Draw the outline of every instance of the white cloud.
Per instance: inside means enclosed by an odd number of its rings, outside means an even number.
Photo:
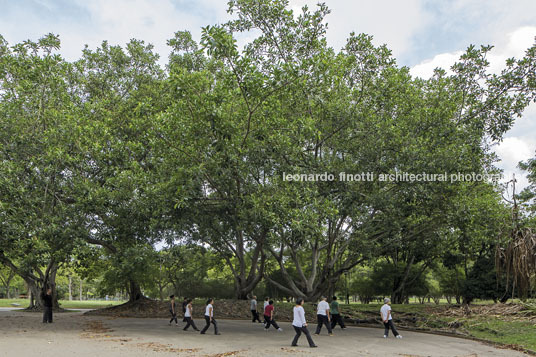
[[[487,58],[490,63],[489,72],[494,73],[499,73],[505,66],[505,61],[509,58],[513,57],[520,58],[524,56],[526,50],[534,44],[536,33],[536,27],[531,27],[528,26],[519,28],[505,36],[504,35],[499,38],[493,50],[488,54]],[[431,59],[427,59],[412,67],[411,74],[422,78],[428,78],[433,74],[433,70],[439,67],[449,71],[450,67],[457,61],[464,51],[460,51],[438,54]]]
[[[450,72],[450,68],[459,58],[463,53],[463,51],[455,51],[457,52],[439,54],[430,59],[425,60],[418,64],[414,66],[410,69],[410,73],[414,76],[424,78],[428,78],[432,76],[435,69],[440,68],[447,70],[448,74]]]
[[[498,42],[486,42],[490,40],[500,39],[506,33],[510,33],[515,29],[524,26],[530,26],[534,25],[536,17],[536,1],[532,0],[453,0],[451,1],[433,2],[433,6],[435,11],[434,22],[438,22],[439,26],[451,31],[464,30],[465,25],[471,26],[471,33],[465,33],[464,38],[471,39],[470,43],[475,43],[492,44]]]
[[[531,104],[526,110],[522,118],[518,118],[511,129],[505,135],[505,139],[493,148],[500,160],[496,165],[504,170],[504,181],[509,181],[514,173],[518,182],[517,184],[519,189],[526,187],[528,183],[525,173],[517,168],[519,161],[523,161],[536,156],[536,104]],[[517,29],[497,39],[495,48],[489,53],[488,58],[490,63],[489,72],[498,74],[505,66],[506,59],[512,57],[520,58],[524,55],[526,50],[534,44],[536,33],[536,27],[525,26]],[[411,68],[411,74],[423,78],[428,78],[433,74],[433,70],[438,67],[448,70],[459,58],[463,51],[438,54],[432,58],[424,61]]]
[[[524,172],[517,168],[517,164],[521,161],[525,161],[535,156],[536,148],[536,140],[525,137],[526,138],[516,137],[506,137],[495,149],[495,151],[501,160],[498,166],[503,170],[504,177],[503,182],[511,180],[514,173],[517,181],[518,191],[527,186],[528,186],[528,181]]]
[[[412,38],[429,23],[421,0],[409,0],[401,1],[397,0],[367,1],[326,0],[320,2],[325,2],[331,12],[326,21],[328,25],[328,42],[337,50],[344,46],[350,32],[373,34],[376,45],[386,44],[392,50],[395,57],[402,55],[411,49]],[[299,11],[303,5],[307,5],[312,10],[319,1],[315,0],[291,0],[290,4],[294,11]]]
[[[57,11],[57,15],[54,21],[42,16],[39,12],[39,7],[32,3],[10,7],[11,16],[3,19],[0,31],[10,43],[17,43],[30,38],[34,40],[49,32],[59,34],[62,42],[61,53],[69,60],[74,60],[80,57],[83,46],[87,43],[91,49],[99,46],[104,39],[114,45],[124,45],[133,38],[139,39],[154,45],[155,51],[161,55],[162,62],[166,62],[169,49],[166,42],[178,30],[190,30],[195,37],[199,38],[201,27],[218,22],[224,22],[229,17],[226,13],[227,6],[225,1],[200,0],[196,1],[184,1],[183,7],[178,7],[174,0],[94,0],[90,1],[80,0],[75,0],[71,4],[78,7],[77,19],[60,11],[61,9],[49,8],[55,2],[43,2],[44,9]]]

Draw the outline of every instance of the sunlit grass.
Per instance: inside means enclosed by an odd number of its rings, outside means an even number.
[[[94,300],[86,300],[82,301],[76,300],[68,301],[70,300],[60,300],[59,303],[61,307],[69,309],[94,309],[117,305],[124,303],[124,301],[116,301]],[[0,307],[16,307],[25,308],[29,306],[29,299],[0,299]]]

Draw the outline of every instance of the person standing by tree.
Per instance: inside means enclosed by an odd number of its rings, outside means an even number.
[[[274,304],[273,300],[270,300],[268,305],[265,309],[264,313],[264,317],[267,322],[265,325],[265,331],[268,331],[271,325],[272,325],[280,332],[284,331],[279,327],[274,318]]]
[[[320,301],[317,307],[317,323],[318,323],[315,335],[319,335],[322,327],[322,325],[326,325],[326,327],[330,336],[333,336],[332,331],[330,320],[330,307],[326,300],[328,299],[324,296],[322,296]]]
[[[53,311],[52,313],[53,304],[52,289],[48,288],[45,294],[45,292],[43,292],[41,297],[42,297],[44,309],[43,316],[43,323],[52,323],[53,321]]]
[[[185,312],[186,314],[187,299],[188,300],[185,296],[182,303],[183,318],[183,322],[184,322],[188,321],[186,319]]]
[[[187,324],[184,328],[183,330],[185,331],[188,330],[188,329],[191,325],[195,331],[199,331],[200,330],[196,327],[195,323],[192,318],[193,314],[193,312],[192,299],[188,299],[187,302],[185,314],[185,318],[187,322]]]
[[[341,327],[343,329],[347,328],[346,327],[342,318],[339,311],[339,304],[336,296],[333,296],[333,297],[332,301],[330,305],[331,321],[331,327],[333,330],[338,322]]]
[[[257,320],[260,324],[261,323],[258,312],[257,311],[257,303],[256,296],[252,296],[252,299],[250,303],[250,307],[252,315],[252,322],[256,322]]]
[[[307,328],[307,325],[305,317],[305,312],[303,306],[304,301],[301,297],[296,300],[296,304],[293,310],[293,320],[292,324],[296,334],[290,346],[297,346],[298,340],[302,333],[304,333],[306,337],[311,348],[317,347],[314,342]]]
[[[211,323],[214,325],[214,329],[215,335],[219,335],[217,323],[213,316],[214,311],[213,310],[213,305],[214,301],[213,299],[209,299],[206,306],[205,315],[206,326],[201,330],[200,334],[205,334],[208,329],[209,328]]]
[[[402,338],[402,337],[397,331],[392,321],[391,308],[390,304],[391,302],[389,298],[385,298],[384,300],[384,304],[381,308],[380,311],[382,320],[385,328],[383,337],[386,338],[388,337],[389,329],[390,327],[396,339],[397,338]]]
[[[171,324],[174,320],[175,322],[175,324],[178,325],[177,315],[176,310],[175,297],[176,296],[172,295],[170,297],[170,305],[169,310],[171,314],[171,318],[169,322],[170,327],[171,325]]]

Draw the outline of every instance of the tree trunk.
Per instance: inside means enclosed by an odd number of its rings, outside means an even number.
[[[160,301],[164,301],[164,294],[163,292],[164,288],[162,284],[160,283],[158,283],[159,293]]]
[[[82,301],[83,299],[83,281],[81,278],[79,281],[79,301]]]
[[[44,305],[43,303],[42,294],[47,289],[42,284],[42,282],[37,282],[30,280],[26,280],[30,293],[30,303],[28,309],[31,310],[42,310]],[[55,281],[55,276],[49,282],[48,287],[52,289],[53,305],[53,309],[58,309],[59,307],[57,296]]]
[[[130,279],[129,284],[129,302],[140,300],[144,298],[143,294],[142,294],[140,285],[135,281]]]
[[[11,269],[10,268],[9,273],[6,277],[0,277],[6,290],[6,298],[9,299],[11,298],[10,291],[10,285],[12,280],[15,276],[15,272]]]
[[[69,275],[69,281],[68,285],[69,291],[69,301],[72,301],[73,298],[72,293],[72,277],[73,276]]]

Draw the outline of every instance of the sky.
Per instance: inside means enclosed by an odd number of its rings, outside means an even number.
[[[536,35],[536,0],[529,0],[323,0],[332,12],[327,18],[328,27],[327,40],[336,50],[342,47],[350,32],[365,33],[373,36],[376,44],[385,44],[391,49],[399,64],[410,67],[413,75],[427,78],[436,66],[448,69],[469,45],[495,45],[489,57],[492,72],[500,71],[506,58],[522,56],[525,50],[534,43]],[[227,12],[227,0],[0,0],[0,33],[11,45],[29,39],[35,40],[47,33],[59,34],[62,44],[61,54],[69,60],[79,59],[84,44],[95,49],[104,39],[113,44],[123,45],[133,38],[140,39],[153,44],[165,63],[169,50],[165,42],[178,30],[189,30],[198,40],[202,26],[226,22],[231,17]],[[501,160],[497,165],[504,170],[505,177],[509,179],[515,174],[520,188],[526,186],[527,181],[523,173],[517,169],[517,163],[536,156],[536,105],[532,104],[499,144],[492,147]],[[313,9],[318,1],[302,0],[290,0],[289,6],[297,12],[305,5]]]

